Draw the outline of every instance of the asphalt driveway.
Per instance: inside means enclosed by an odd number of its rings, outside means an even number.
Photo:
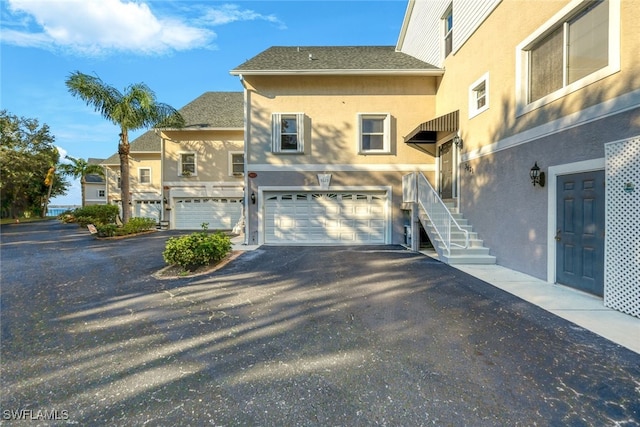
[[[151,275],[164,266],[161,254],[166,239],[176,232],[162,232],[121,240],[95,240],[77,226],[50,222],[1,227],[1,422],[49,425],[75,425],[357,426],[384,425],[395,426],[450,425],[460,426],[601,425],[640,426],[640,356],[464,273],[401,247],[264,247],[247,252],[217,272],[198,277],[158,281]]]

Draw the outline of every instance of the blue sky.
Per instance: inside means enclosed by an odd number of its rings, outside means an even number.
[[[270,46],[341,45],[396,45],[408,0],[313,1],[299,0],[282,1],[100,0],[3,0],[0,4],[0,107],[15,115],[38,119],[41,124],[47,124],[61,152],[77,158],[107,158],[117,151],[118,130],[82,101],[68,93],[64,80],[74,71],[97,75],[106,83],[123,90],[130,84],[144,82],[155,92],[158,100],[179,109],[206,91],[242,91],[241,83],[229,71]],[[79,183],[74,183],[68,195],[51,201],[58,204],[80,204]],[[132,140],[144,131],[131,133]]]

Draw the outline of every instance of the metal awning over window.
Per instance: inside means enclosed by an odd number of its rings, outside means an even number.
[[[449,133],[458,131],[459,127],[459,110],[435,118],[421,124],[404,138],[404,142],[408,144],[414,144],[419,145],[422,150],[428,152],[433,155],[435,155],[435,145],[438,139],[437,132],[445,132]],[[428,144],[432,144],[429,148]]]

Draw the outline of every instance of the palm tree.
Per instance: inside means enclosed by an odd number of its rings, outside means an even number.
[[[157,102],[154,92],[142,82],[128,86],[123,93],[111,86],[104,83],[99,77],[87,75],[76,71],[66,80],[66,85],[71,94],[84,100],[88,105],[92,106],[106,119],[120,127],[118,151],[120,159],[121,183],[121,199],[124,224],[128,221],[131,215],[130,208],[129,158],[130,148],[128,133],[135,130],[152,127],[169,127],[178,128],[184,126],[184,120],[177,110],[166,104]]]
[[[104,177],[104,172],[103,167],[97,164],[92,164],[81,158],[75,158],[68,155],[64,157],[72,163],[64,163],[59,165],[59,170],[65,175],[71,176],[75,179],[80,179],[82,199],[82,206],[85,207],[85,192],[86,176],[88,175],[95,174]]]

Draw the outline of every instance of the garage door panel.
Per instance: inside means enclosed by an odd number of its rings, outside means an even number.
[[[175,224],[174,228],[187,230],[200,229],[203,223],[207,223],[210,230],[221,229],[231,229],[238,221],[242,214],[242,204],[241,199],[219,198],[181,198],[174,200],[175,211],[174,216]]]
[[[265,196],[264,217],[265,243],[295,243],[354,244],[362,243],[377,244],[384,244],[388,225],[385,216],[386,193],[376,193],[339,192],[335,193],[291,193],[273,194],[268,192]]]

